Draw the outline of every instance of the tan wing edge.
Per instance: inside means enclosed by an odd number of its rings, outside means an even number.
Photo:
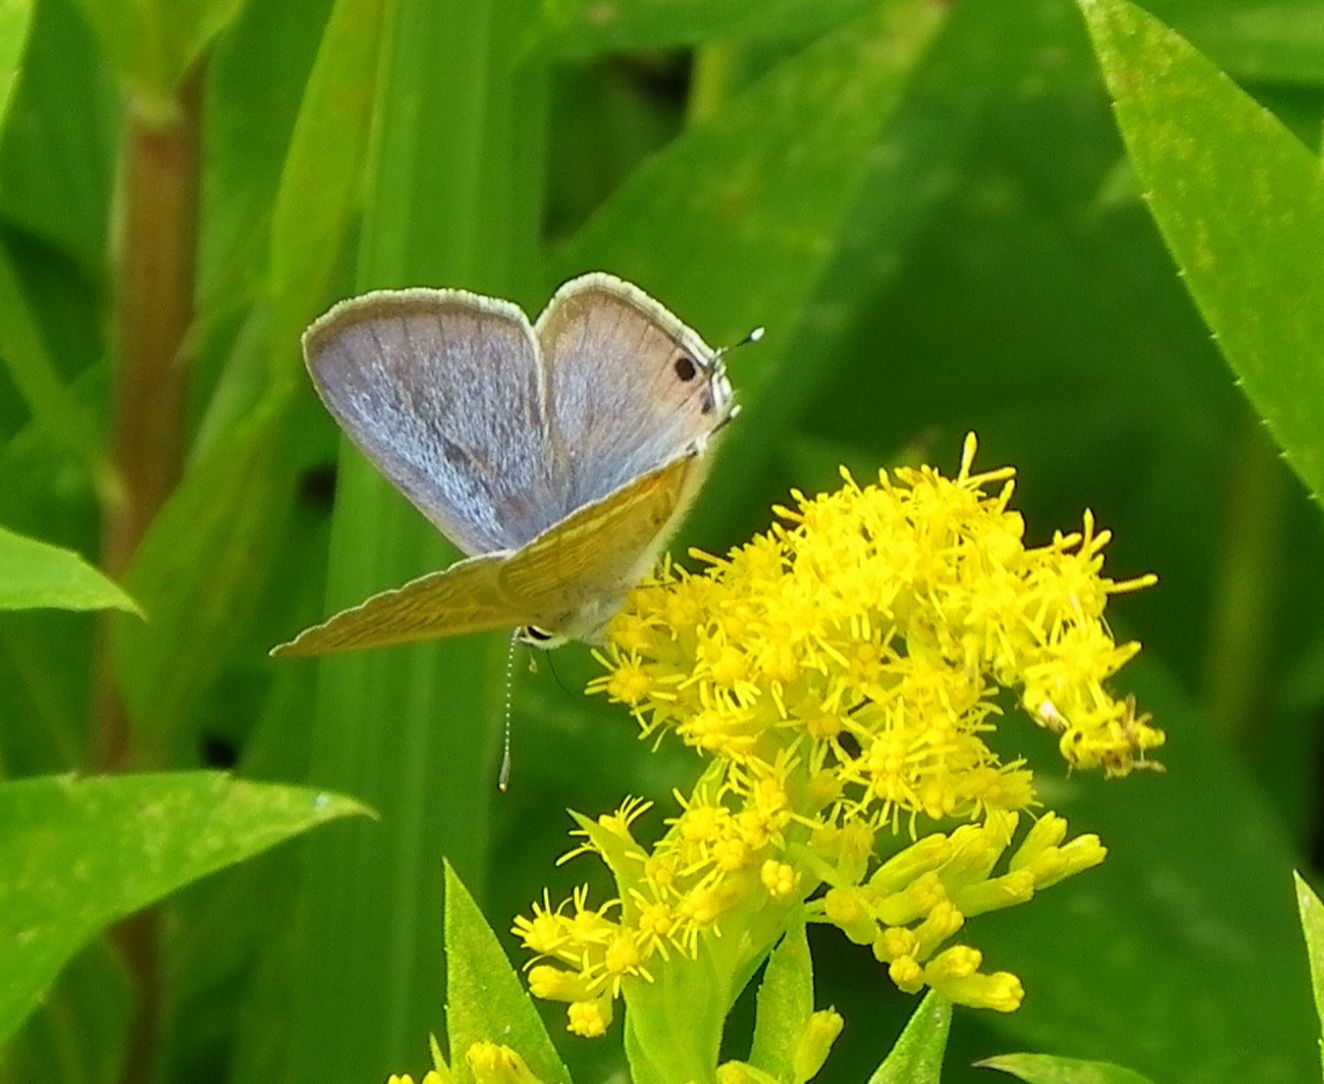
[[[272,648],[271,657],[312,656],[414,643],[492,629],[511,629],[527,623],[531,616],[516,609],[501,584],[499,570],[509,555],[505,551],[463,560],[445,570],[428,574],[394,589],[384,591],[300,633],[291,641]]]

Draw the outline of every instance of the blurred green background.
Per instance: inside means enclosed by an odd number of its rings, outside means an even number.
[[[1015,465],[1031,542],[1077,527],[1086,506],[1115,533],[1107,569],[1119,579],[1154,570],[1159,586],[1115,603],[1113,629],[1145,650],[1117,679],[1167,731],[1166,772],[1109,782],[1065,772],[1049,737],[1013,714],[1000,741],[1037,765],[1043,801],[1111,848],[1102,868],[968,930],[990,967],[1019,973],[1028,995],[1017,1015],[956,1013],[948,1078],[992,1079],[969,1062],[1019,1048],[1114,1061],[1166,1081],[1299,1081],[1319,1070],[1289,870],[1318,861],[1324,655],[1320,512],[1238,387],[1142,200],[1079,9],[1066,0],[303,0],[38,0],[0,3],[0,291],[0,526],[80,551],[124,585],[150,619],[32,611],[0,614],[0,765],[7,777],[111,769],[232,768],[245,779],[309,783],[362,798],[381,818],[336,824],[171,896],[148,925],[159,1021],[148,1073],[165,1082],[373,1081],[426,1066],[426,1035],[442,1029],[441,862],[449,857],[499,932],[548,885],[556,898],[592,870],[553,863],[569,845],[566,806],[597,815],[634,793],[663,801],[698,770],[684,750],[642,744],[628,715],[579,692],[597,666],[580,645],[516,665],[513,788],[497,794],[506,640],[497,635],[317,662],[272,662],[266,650],[331,611],[443,564],[455,554],[341,439],[302,372],[298,332],[334,300],[373,287],[447,284],[512,298],[533,315],[565,277],[602,268],[637,283],[716,345],[766,324],[767,338],[730,359],[743,410],[674,552],[725,549],[763,527],[786,490],[834,487],[843,462],[861,477],[902,462],[956,469],[963,434],[979,433],[979,465]],[[1317,152],[1324,81],[1324,12],[1306,0],[1154,0],[1149,6]],[[136,1041],[131,972],[108,940],[82,953],[0,1058],[0,1080],[119,1080]],[[866,951],[812,930],[820,1003],[841,1009],[848,1023],[822,1080],[865,1080],[913,1008]],[[571,1040],[555,1007],[547,1019],[579,1081],[620,1075],[619,1043]]]

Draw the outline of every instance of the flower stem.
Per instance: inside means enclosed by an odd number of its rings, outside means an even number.
[[[177,109],[169,123],[148,119],[131,104],[126,118],[116,250],[114,331],[117,350],[111,408],[111,458],[123,488],[117,499],[107,503],[103,523],[103,562],[108,573],[117,579],[123,574],[148,527],[180,479],[184,452],[187,393],[186,337],[192,321],[200,189],[200,71],[195,71],[178,90]],[[124,767],[130,756],[127,722],[113,684],[113,669],[104,657],[98,693],[97,765],[105,770]]]
[[[112,577],[122,577],[150,524],[175,487],[181,475],[185,444],[187,395],[186,341],[193,317],[200,188],[200,110],[201,68],[186,78],[177,92],[176,108],[166,122],[154,114],[150,120],[131,100],[126,118],[115,251],[114,378],[111,406],[111,457],[123,490],[105,506],[103,521],[103,562]],[[137,994],[136,1013],[122,1081],[150,1080],[161,1006],[158,914],[151,908],[127,919],[113,933],[133,976]],[[99,770],[118,771],[144,767],[132,744],[126,711],[116,683],[108,624],[102,624],[95,682],[96,732],[94,756]]]

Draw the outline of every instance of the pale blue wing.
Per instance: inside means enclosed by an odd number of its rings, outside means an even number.
[[[708,440],[733,416],[736,406],[719,356],[691,329],[638,288],[605,273],[592,273],[569,281],[559,289],[537,321],[535,331],[545,361],[551,408],[551,441],[570,509],[600,498],[638,477],[684,455],[701,454]]]
[[[545,383],[532,330],[525,315],[513,304],[456,290],[376,291],[337,305],[308,329],[303,338],[305,358],[320,396],[356,445],[458,548],[471,555],[520,547],[564,514],[564,500],[548,459],[548,415]]]

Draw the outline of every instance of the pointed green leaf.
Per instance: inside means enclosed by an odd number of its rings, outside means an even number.
[[[1035,1054],[1012,1054],[986,1059],[977,1063],[981,1067],[999,1070],[1031,1084],[1152,1084],[1149,1078],[1128,1069],[1104,1062],[1082,1060]]]
[[[813,978],[812,961],[802,919],[793,924],[769,958],[758,993],[754,1034],[749,1063],[779,1079],[791,1079],[795,1050],[813,1012]]]
[[[1118,123],[1151,210],[1196,303],[1238,379],[1294,469],[1318,499],[1324,492],[1324,370],[1317,362],[1324,354],[1324,265],[1319,256],[1319,239],[1324,236],[1324,183],[1317,158],[1273,116],[1177,34],[1127,0],[1079,0],[1115,106]]]
[[[238,781],[220,773],[198,772],[102,778],[41,777],[0,784],[0,975],[0,1041],[7,1037],[31,1010],[72,954],[108,925],[204,875],[240,861],[327,820],[366,811],[355,801],[315,790]]]
[[[141,611],[128,595],[75,552],[52,545],[0,528],[0,610],[40,608],[56,608],[73,610],[118,609],[141,616]]]
[[[1306,945],[1317,1017],[1321,1025],[1320,1047],[1322,1063],[1324,1063],[1324,905],[1299,873],[1293,873],[1302,930]]]
[[[448,862],[445,871],[445,939],[447,970],[447,999],[446,1016],[451,1068],[456,1080],[464,1084],[474,1080],[464,1055],[475,1043],[483,1042],[499,1043],[515,1050],[543,1084],[569,1084],[570,1079],[518,974],[513,970],[491,928]]]
[[[931,991],[917,1008],[891,1051],[869,1079],[869,1084],[940,1084],[945,1053],[952,1012],[951,1004]]]

